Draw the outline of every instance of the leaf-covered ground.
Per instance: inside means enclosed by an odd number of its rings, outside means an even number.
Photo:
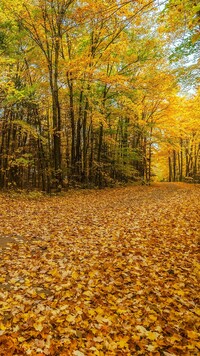
[[[200,343],[198,331],[200,311],[199,304],[199,276],[198,249],[200,237],[200,186],[162,183],[149,187],[131,187],[96,191],[68,192],[65,196],[34,199],[23,197],[15,197],[0,194],[0,245],[0,355],[80,356],[127,355],[199,355]]]

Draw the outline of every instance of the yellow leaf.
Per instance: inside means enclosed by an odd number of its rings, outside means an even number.
[[[156,326],[155,330],[161,333],[162,332],[162,328],[159,324],[158,326]]]
[[[157,320],[157,316],[153,314],[151,314],[150,313],[149,318],[151,321],[156,321]]]
[[[126,313],[126,310],[122,309],[117,309],[117,313],[119,314],[123,314]]]
[[[56,268],[52,270],[47,273],[51,275],[54,276],[58,276],[59,274],[58,270]]]
[[[140,325],[137,325],[136,328],[142,335],[145,335],[147,331],[147,329]]]
[[[18,337],[18,341],[21,342],[25,341],[27,339],[23,337]]]
[[[99,324],[101,324],[103,319],[103,317],[102,316],[98,314],[95,318],[96,322],[97,320]]]
[[[174,334],[171,338],[170,336],[170,340],[173,344],[175,341],[180,341],[180,336],[176,334]]]
[[[148,351],[153,352],[155,350],[155,346],[153,345],[148,345],[147,348]]]
[[[128,338],[130,337],[126,336],[124,337],[119,341],[117,342],[120,348],[125,348],[123,347],[128,346],[127,343],[127,341],[130,339]]]
[[[89,309],[88,311],[89,315],[93,316],[94,314],[95,316],[95,309]]]
[[[136,342],[140,340],[140,336],[138,335],[134,335],[133,334],[132,339]]]
[[[183,290],[176,290],[176,294],[180,296],[184,296],[184,294],[185,294]]]
[[[76,356],[84,356],[85,354],[77,350],[73,352],[73,355]]]
[[[196,308],[195,307],[194,312],[196,315],[200,316],[200,308]]]
[[[96,313],[101,315],[104,314],[104,310],[100,307],[98,307],[95,309]]]
[[[76,280],[77,278],[78,280],[79,275],[75,270],[72,274],[72,278]]]
[[[90,271],[89,273],[89,277],[92,278],[95,276],[96,272],[97,271]]]
[[[196,268],[200,270],[200,263],[198,261],[194,261],[193,264]]]
[[[73,293],[70,291],[65,291],[64,294],[65,297],[70,298],[71,297]]]
[[[36,331],[40,331],[40,333],[43,329],[43,325],[40,323],[34,323],[33,325]]]
[[[146,335],[148,339],[153,341],[156,340],[158,339],[156,338],[158,338],[160,334],[156,332],[147,331],[146,334]]]
[[[92,292],[88,290],[89,291],[84,291],[83,294],[89,297],[93,296],[93,293]]]
[[[30,286],[32,282],[27,278],[25,280],[25,284],[24,282],[25,286]]]
[[[67,321],[70,322],[74,322],[76,318],[76,316],[71,314],[69,314],[66,318]]]
[[[6,330],[6,326],[2,323],[0,321],[0,330],[4,330],[2,331]]]
[[[98,337],[94,337],[93,340],[94,341],[99,343],[104,341],[103,340],[99,335]]]
[[[194,339],[198,339],[199,335],[197,332],[190,330],[192,331],[188,330],[187,333],[189,338]]]
[[[179,289],[180,287],[179,283],[175,283],[174,285],[173,283],[173,287],[176,289]]]

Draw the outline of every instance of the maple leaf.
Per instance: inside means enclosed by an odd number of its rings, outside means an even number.
[[[197,339],[198,341],[200,334],[199,333],[192,330],[190,331],[189,329],[187,332],[189,338],[192,339]]]
[[[120,338],[120,340],[116,343],[118,344],[120,348],[125,348],[123,347],[127,346],[127,343],[129,339],[129,336],[127,336]]]
[[[86,355],[82,352],[77,350],[73,352],[73,355],[76,356],[84,356]]]
[[[156,338],[158,338],[160,334],[157,332],[148,331],[144,334],[146,335],[148,339],[149,339],[153,341],[158,339]]]

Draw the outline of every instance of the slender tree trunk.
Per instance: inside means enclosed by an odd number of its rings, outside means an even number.
[[[82,182],[86,182],[87,178],[87,150],[88,146],[87,133],[87,118],[88,114],[89,104],[88,98],[86,98],[85,109],[84,108],[83,121],[82,129],[83,131],[83,150],[82,165],[83,163],[82,170]]]
[[[93,170],[94,153],[94,135],[92,121],[91,123],[91,133],[90,138],[91,136],[90,143],[90,151],[89,168],[89,178],[92,183],[94,181]]]
[[[184,180],[183,179],[183,140],[181,137],[180,142],[180,181]]]
[[[169,175],[169,179],[168,179],[170,183],[172,180],[172,167],[171,158],[169,154],[168,161],[168,167]]]
[[[61,115],[59,99],[58,80],[58,69],[59,61],[60,43],[60,39],[56,38],[55,50],[55,54],[54,67],[53,72],[50,73],[52,86],[51,85],[52,93],[52,99],[53,121],[53,128],[54,132],[53,136],[54,144],[54,164],[55,174],[57,189],[60,189],[62,185],[62,181],[63,177],[62,178],[61,153]]]
[[[98,187],[101,188],[102,186],[102,174],[100,165],[101,161],[101,155],[103,140],[103,123],[101,123],[99,129],[99,136],[98,151],[97,155],[98,167]]]
[[[81,138],[82,120],[82,114],[83,96],[83,90],[81,90],[79,100],[79,110],[77,123],[76,134],[76,159],[75,157],[76,165],[76,170],[78,178],[80,179],[81,175],[82,166],[81,161]]]
[[[69,92],[69,96],[70,106],[69,110],[71,129],[71,171],[72,177],[75,173],[75,164],[76,146],[75,148],[76,140],[76,129],[75,124],[74,105],[74,98],[73,87],[73,83],[69,80],[68,79]]]
[[[175,183],[176,179],[176,152],[177,151],[173,150],[173,180]]]

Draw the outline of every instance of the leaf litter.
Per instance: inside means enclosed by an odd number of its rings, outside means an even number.
[[[200,346],[199,329],[200,308],[199,303],[199,288],[200,266],[199,262],[200,200],[200,187],[194,185],[162,183],[147,187],[130,187],[110,189],[99,191],[79,191],[69,192],[62,196],[31,199],[1,194],[0,247],[1,258],[0,272],[0,355],[62,356],[123,355],[198,355]]]

